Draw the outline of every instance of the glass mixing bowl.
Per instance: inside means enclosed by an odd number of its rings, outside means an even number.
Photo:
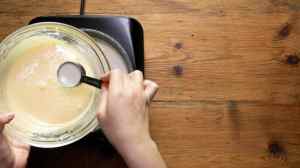
[[[63,123],[52,123],[42,122],[36,119],[34,119],[30,113],[23,112],[20,114],[12,110],[11,104],[8,99],[9,95],[7,89],[9,87],[5,77],[0,78],[0,115],[11,112],[16,113],[15,119],[5,127],[4,132],[9,138],[16,139],[22,142],[27,143],[33,146],[47,148],[57,147],[67,145],[80,139],[95,129],[98,125],[96,115],[96,111],[101,98],[101,91],[94,88],[86,108],[81,111],[80,114],[71,120]],[[94,40],[90,36],[78,29],[72,26],[60,23],[50,22],[44,22],[23,27],[11,34],[2,41],[0,45],[0,76],[5,76],[7,73],[10,66],[17,63],[18,58],[12,58],[12,51],[24,53],[24,55],[30,55],[30,47],[39,44],[33,40],[28,42],[28,39],[33,39],[36,37],[43,37],[47,42],[47,39],[52,39],[60,42],[55,45],[56,49],[63,48],[59,45],[67,45],[79,54],[84,55],[84,59],[85,65],[88,65],[90,70],[87,75],[98,79],[101,75],[110,70],[110,67],[105,56]],[[33,93],[27,96],[37,102],[33,105],[45,103],[46,100],[42,97],[32,97]],[[62,104],[62,100],[57,99],[52,102],[54,108],[58,103]],[[20,47],[20,44],[25,43],[32,43],[33,44],[26,44],[26,47]],[[32,67],[24,71],[32,72]],[[19,62],[17,66],[22,66],[22,63]],[[59,113],[64,114],[64,111],[59,111]],[[20,101],[20,98],[16,97],[14,98]],[[18,57],[23,57],[20,53]],[[40,115],[44,115],[42,110]],[[12,103],[15,99],[11,99]]]

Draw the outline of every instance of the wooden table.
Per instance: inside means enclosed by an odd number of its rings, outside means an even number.
[[[136,18],[143,24],[145,35],[145,66],[146,77],[159,83],[160,90],[151,107],[151,132],[170,168],[199,168],[203,167],[226,168],[246,168],[259,167],[270,168],[279,167],[298,168],[300,164],[300,52],[300,0],[100,0],[87,0],[86,9],[88,15],[124,15]],[[32,149],[28,167],[76,167],[80,168],[95,167],[126,167],[122,160],[117,153],[100,135],[92,135],[84,140],[64,148],[50,150]],[[26,25],[30,19],[42,15],[67,15],[79,13],[79,0],[0,0],[0,35],[1,39],[21,26]]]

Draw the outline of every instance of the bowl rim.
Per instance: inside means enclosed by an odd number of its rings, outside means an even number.
[[[0,46],[0,58],[4,49],[5,52],[5,44],[10,42],[10,40],[14,40],[18,35],[29,32],[40,31],[45,30],[50,27],[58,27],[56,30],[59,32],[65,32],[63,33],[74,31],[78,37],[84,37],[85,39],[81,38],[80,40],[89,45],[91,50],[93,50],[99,61],[103,70],[103,72],[107,72],[111,69],[110,65],[103,51],[92,37],[82,30],[73,26],[67,24],[56,22],[42,22],[24,26],[18,29],[7,36],[1,41]],[[69,138],[63,140],[49,141],[39,141],[35,140],[31,137],[18,134],[18,131],[11,128],[4,129],[4,134],[7,134],[9,138],[15,139],[16,138],[21,141],[35,147],[46,148],[52,148],[64,146],[75,142],[81,139],[97,128],[99,125],[96,115],[87,123],[81,123],[86,126],[81,126],[75,133],[69,136]],[[67,35],[75,35],[71,33]],[[62,31],[62,29],[65,30],[66,31]],[[98,95],[94,95],[95,97]]]

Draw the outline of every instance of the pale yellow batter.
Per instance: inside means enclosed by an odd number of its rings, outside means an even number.
[[[28,115],[37,120],[49,124],[62,124],[75,119],[89,107],[93,100],[96,89],[87,85],[83,84],[77,87],[71,88],[65,88],[58,83],[57,78],[57,67],[64,62],[69,61],[80,63],[85,69],[88,75],[94,74],[86,61],[85,62],[84,56],[78,53],[75,48],[63,41],[46,36],[41,35],[24,40],[11,50],[5,63],[1,63],[2,69],[5,69],[0,78],[3,86],[6,93],[5,100],[8,105],[9,111],[17,114],[15,116]]]

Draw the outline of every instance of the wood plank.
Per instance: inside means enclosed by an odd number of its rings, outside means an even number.
[[[187,2],[179,1],[142,1],[127,0],[129,1],[114,1],[106,6],[108,10],[116,14],[123,14],[123,12],[140,20],[144,27],[145,33],[146,73],[147,77],[156,81],[160,84],[161,88],[156,100],[199,100],[220,101],[225,100],[258,101],[276,104],[300,104],[300,73],[298,64],[300,58],[298,49],[300,45],[298,41],[300,36],[298,4],[293,1],[284,2],[266,1],[259,3],[244,0],[240,1],[191,1]],[[91,0],[87,6],[90,14],[102,14],[107,9],[97,5],[97,1]],[[175,8],[179,3],[182,8]],[[169,3],[163,6],[162,3]],[[184,8],[190,6],[194,8]],[[200,10],[191,10],[195,8]]]
[[[299,43],[300,29],[299,16],[300,4],[298,0],[220,0],[216,1],[204,0],[142,0],[115,0],[109,1],[87,0],[87,14],[98,14],[127,15],[137,18],[143,24],[145,32],[146,74],[147,78],[157,81],[161,85],[160,90],[151,109],[151,131],[161,150],[170,168],[228,167],[262,167],[271,168],[282,167],[297,168],[300,163],[300,98]],[[29,167],[126,167],[118,154],[104,143],[86,139],[67,147],[48,151],[36,149],[31,153]],[[37,1],[1,0],[0,5],[1,9],[0,14],[0,40],[4,37],[36,16],[43,15],[68,14],[77,14],[79,7],[79,1],[71,0]]]
[[[228,167],[232,168],[237,167],[263,167],[268,168],[285,167],[296,168],[300,162],[300,124],[298,120],[300,116],[300,106],[267,105],[254,102],[233,101],[223,102],[212,102],[207,101],[197,102],[186,101],[188,102],[154,102],[151,106],[151,132],[170,168],[184,167],[186,168],[211,167]],[[29,167],[56,167],[59,165],[66,167],[90,167],[91,165],[101,167],[126,167],[120,157],[112,147],[98,134],[93,134],[78,142],[66,147],[52,150],[34,149],[30,158]]]
[[[12,15],[0,14],[0,20],[8,20],[8,22],[0,22],[0,40],[2,40],[11,33],[15,31],[19,28],[28,24],[30,20],[38,16],[38,15],[25,16],[19,15]],[[1,3],[0,1],[0,5],[1,7]]]
[[[192,0],[187,1],[181,0],[142,0],[144,1],[136,0],[104,0],[100,2],[96,0],[88,0],[86,4],[86,8],[88,13],[96,13],[125,15],[140,14],[164,13],[172,13],[185,12],[198,11],[208,9],[208,11],[213,10],[214,7],[218,6],[218,1],[210,1],[204,0],[206,1]]]
[[[25,0],[27,1],[19,0],[1,0],[0,5],[1,7],[0,14],[9,15],[19,16],[30,15],[54,15],[75,14],[79,14],[80,4],[80,0],[50,0],[46,1],[42,0]]]
[[[183,14],[188,12],[192,12],[205,13],[212,15],[223,15],[229,12],[234,12],[238,11],[256,13],[275,13],[292,11],[296,11],[300,10],[300,6],[298,0],[263,0],[265,1],[257,0],[219,0],[215,1],[205,0],[162,0],[142,0],[144,1],[136,0],[104,0],[100,1],[96,0],[88,0],[86,6],[88,12],[91,13],[112,14],[123,15],[150,14],[175,13],[179,13]]]
[[[49,1],[31,0],[22,1],[20,0],[1,0],[0,3],[1,10],[0,11],[0,20],[2,21],[0,24],[0,40],[4,39],[7,35],[13,32],[19,28],[28,24],[29,21],[34,18],[39,16],[72,15],[78,15],[80,7],[80,0],[53,0]]]
[[[205,167],[228,167],[232,168],[237,167],[292,167],[296,168],[300,162],[300,123],[298,122],[300,115],[300,106],[267,105],[254,102],[233,101],[225,102],[193,102],[190,101],[186,102],[156,102],[152,104],[151,115],[151,128],[154,138],[158,143],[164,157],[167,161],[169,168],[182,167],[188,168]]]
[[[298,40],[300,34],[298,20],[293,20],[291,33],[290,37],[282,40],[278,40],[278,33],[287,22],[289,22],[290,15],[284,14],[257,15],[255,14],[242,17],[235,15],[221,17],[217,16],[202,16],[195,13],[184,14],[177,14],[141,15],[135,16],[143,23],[145,31],[146,73],[147,77],[156,81],[160,84],[161,88],[156,100],[209,100],[213,101],[226,100],[259,101],[280,104],[298,104],[300,101],[300,93],[299,86],[300,82],[299,59],[298,51],[299,45]],[[167,22],[170,26],[162,26]]]

